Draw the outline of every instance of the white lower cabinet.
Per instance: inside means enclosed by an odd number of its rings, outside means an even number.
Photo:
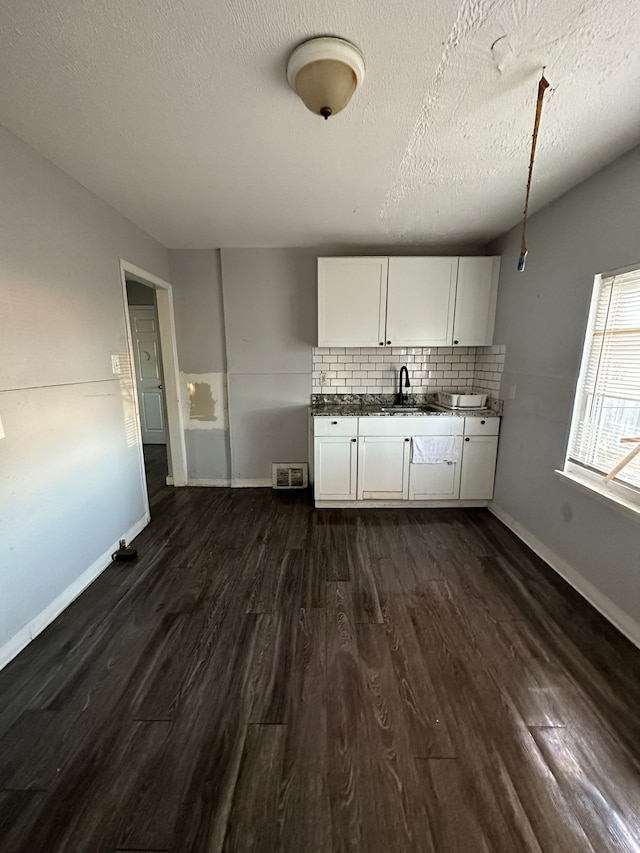
[[[460,493],[462,449],[462,436],[455,436],[455,439],[458,461],[449,463],[444,462],[429,464],[410,464],[409,495],[409,500],[444,500],[448,499],[455,500],[460,497]]]
[[[314,439],[314,491],[315,499],[319,501],[337,501],[356,500],[357,494],[356,488],[357,480],[357,438],[340,436],[321,436]]]
[[[317,502],[369,501],[390,502],[403,501],[414,502],[471,501],[486,501],[492,499],[500,419],[455,416],[386,418],[374,417],[314,417],[313,438],[313,453],[314,497]],[[458,461],[450,463],[416,464],[411,462],[412,438],[419,436],[454,436]]]
[[[493,495],[498,439],[498,435],[472,435],[465,437],[463,444],[462,459],[462,468],[460,484],[460,498],[466,500],[492,499]]]
[[[357,496],[359,500],[377,499],[382,500],[400,500],[408,498],[409,482],[410,438],[402,436],[361,436],[358,441],[358,477]]]

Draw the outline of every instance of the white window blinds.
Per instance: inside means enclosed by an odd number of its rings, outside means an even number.
[[[634,446],[628,443],[620,443],[621,438],[640,437],[640,269],[601,278],[597,284],[583,360],[580,383],[578,388],[569,453],[570,461],[604,474],[608,473]],[[640,490],[640,456],[636,456],[617,476],[618,481]]]

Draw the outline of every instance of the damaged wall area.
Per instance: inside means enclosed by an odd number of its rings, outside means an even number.
[[[188,474],[190,484],[226,485],[230,478],[230,469],[225,336],[219,251],[215,250],[171,250],[169,254],[173,289],[177,344],[179,361]]]
[[[220,372],[216,373],[191,374],[181,373],[181,382],[183,389],[183,416],[186,429],[228,429],[228,414],[226,373]]]

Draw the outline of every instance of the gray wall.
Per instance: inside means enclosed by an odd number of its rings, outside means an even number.
[[[182,381],[182,395],[186,404],[184,416],[188,474],[190,480],[204,480],[225,481],[230,479],[230,462],[226,375],[226,353],[220,258],[219,250],[171,250],[169,254],[174,303],[178,355]],[[195,408],[199,397],[209,401],[209,407],[199,413]],[[205,394],[193,394],[196,386]]]
[[[162,246],[5,130],[0,128],[0,413],[6,434],[0,445],[0,665],[18,649],[64,599],[70,589],[79,592],[84,572],[104,569],[104,557],[121,536],[144,518],[144,501],[136,433],[135,403],[130,373],[114,375],[110,356],[127,353],[125,302],[120,279],[119,256],[165,279],[169,274],[167,252]]]
[[[220,252],[215,250],[169,250],[169,259],[174,296],[174,303],[177,343],[180,369],[187,373],[226,372],[226,355],[220,261]]]
[[[524,274],[516,271],[520,234],[516,228],[489,248],[502,256],[495,339],[506,344],[506,360],[501,393],[506,398],[497,469],[494,503],[636,621],[640,623],[640,585],[638,581],[640,529],[639,523],[557,478],[554,469],[563,467],[577,378],[595,273],[640,263],[640,148],[635,149],[531,218],[528,229],[529,256]]]
[[[270,481],[272,462],[302,462],[308,459],[307,432],[307,412],[311,391],[312,351],[317,335],[316,278],[316,251],[303,249],[239,250],[221,251],[228,367],[231,444],[231,473],[233,482]]]

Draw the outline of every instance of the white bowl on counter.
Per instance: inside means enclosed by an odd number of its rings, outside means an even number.
[[[454,393],[438,392],[437,397],[438,403],[443,406],[450,408],[461,408],[478,409],[483,408],[486,404],[488,395],[484,394]]]

